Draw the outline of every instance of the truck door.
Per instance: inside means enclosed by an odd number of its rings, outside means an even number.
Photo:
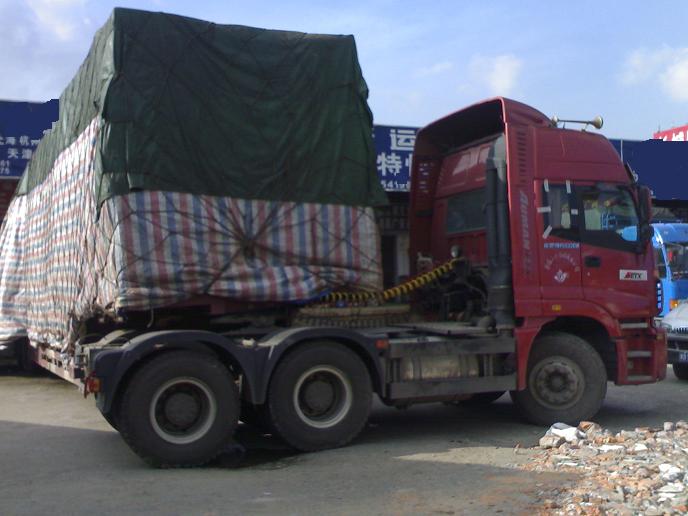
[[[581,249],[584,295],[586,299],[602,306],[616,318],[625,319],[636,317],[645,317],[655,306],[654,261],[652,253],[638,252],[638,219],[636,203],[630,189],[624,185],[598,183],[577,187],[582,213],[580,217],[581,229]]]
[[[541,292],[543,300],[582,299],[580,235],[576,193],[570,182],[550,182],[546,180],[536,182],[536,190],[539,196],[538,207],[542,245],[540,269],[540,278]]]

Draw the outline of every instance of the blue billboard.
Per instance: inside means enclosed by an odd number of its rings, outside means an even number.
[[[376,155],[376,163],[378,175],[385,190],[390,191],[408,192],[410,188],[410,175],[412,155],[418,128],[401,126],[374,125],[373,132]]]
[[[611,142],[624,162],[628,163],[631,168],[638,176],[638,181],[651,188],[654,198],[661,200],[688,200],[688,143],[679,141],[672,141],[652,140],[642,141],[611,139]]]
[[[31,158],[45,130],[50,129],[59,116],[59,100],[52,100],[44,103],[0,101],[0,178],[6,177],[17,178],[21,177],[28,162]]]

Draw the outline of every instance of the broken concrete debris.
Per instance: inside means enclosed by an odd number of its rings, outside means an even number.
[[[570,515],[595,514],[641,515],[645,516],[688,513],[688,421],[665,422],[661,428],[641,427],[614,433],[593,422],[584,421],[574,428],[559,422],[553,425],[541,439],[533,460],[522,467],[535,471],[557,471],[576,474],[575,479],[552,489],[544,489],[538,492],[543,513]]]

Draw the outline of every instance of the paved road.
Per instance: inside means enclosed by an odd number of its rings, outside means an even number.
[[[526,514],[532,511],[535,490],[563,481],[559,473],[535,475],[518,470],[516,464],[528,461],[530,451],[514,453],[514,445],[532,446],[545,430],[521,423],[506,395],[488,409],[471,410],[435,404],[413,407],[403,412],[376,404],[368,427],[354,444],[346,448],[311,454],[295,454],[274,440],[244,432],[241,438],[249,449],[239,467],[231,455],[208,467],[191,470],[156,470],[146,467],[128,448],[97,412],[91,399],[84,400],[72,385],[51,377],[25,377],[10,367],[0,365],[0,511],[3,515],[56,513],[65,514],[295,514]],[[670,372],[666,381],[656,385],[618,388],[612,386],[597,421],[613,430],[659,425],[666,420],[688,419],[688,382],[678,382]]]

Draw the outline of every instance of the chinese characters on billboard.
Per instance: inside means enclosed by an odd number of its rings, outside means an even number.
[[[58,99],[43,103],[0,101],[0,221],[4,218],[19,180],[45,131],[51,128],[54,121],[58,120]]]
[[[28,162],[31,158],[45,130],[50,129],[53,122],[58,119],[58,100],[53,100],[45,103],[0,101],[0,178],[20,178]]]
[[[2,152],[2,156],[6,159],[0,159],[0,175],[16,177],[21,175],[25,167],[27,162],[31,159],[34,148],[38,145],[39,139],[32,139],[27,135],[22,135],[18,137],[0,135],[0,148],[5,147],[7,152]]]
[[[376,163],[378,175],[385,190],[390,191],[408,192],[410,188],[410,177],[411,163],[417,128],[376,125],[374,129],[374,140],[376,152]]]

